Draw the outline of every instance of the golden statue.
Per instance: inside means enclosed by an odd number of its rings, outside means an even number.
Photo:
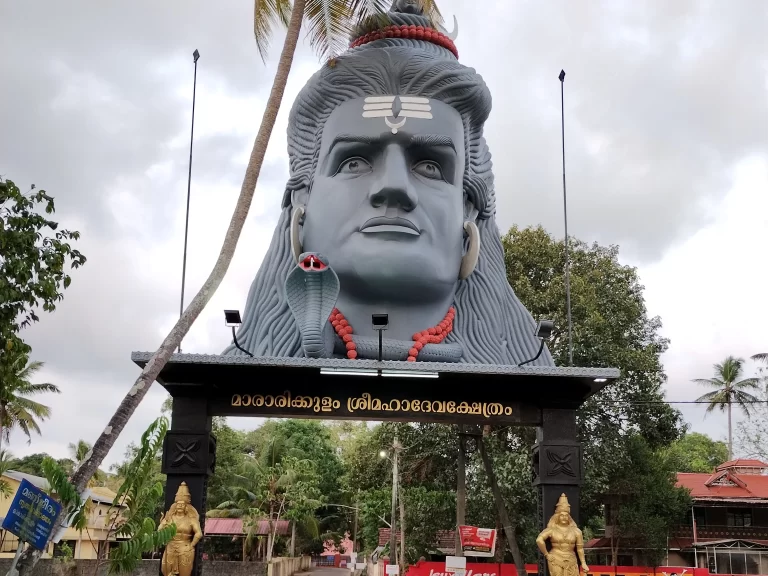
[[[583,538],[582,533],[570,515],[570,507],[566,495],[562,494],[557,503],[554,514],[550,519],[545,530],[540,533],[536,540],[537,546],[546,559],[551,576],[579,576],[579,568],[577,564],[577,555],[585,575],[589,570],[585,560]],[[547,551],[546,544],[546,539],[550,540],[551,550]]]
[[[191,495],[188,487],[185,482],[182,482],[176,494],[174,503],[170,507],[167,513],[161,516],[158,530],[172,523],[176,525],[176,534],[166,547],[162,557],[161,570],[163,576],[191,576],[195,558],[195,546],[203,536],[199,521],[199,514],[191,504]]]

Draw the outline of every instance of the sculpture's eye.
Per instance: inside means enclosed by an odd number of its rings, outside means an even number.
[[[354,157],[344,160],[340,165],[337,174],[360,175],[370,173],[372,169],[371,165],[364,159],[360,157]]]
[[[417,163],[412,169],[413,172],[426,178],[438,180],[444,180],[444,178],[440,165],[434,161],[428,160]]]

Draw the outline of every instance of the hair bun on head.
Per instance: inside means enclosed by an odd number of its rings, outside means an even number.
[[[435,26],[425,15],[420,0],[395,0],[389,12],[383,17],[373,16],[364,21],[354,29],[349,45],[350,49],[359,47],[377,41],[391,39],[401,39],[428,42],[444,48],[450,52],[458,59],[458,51],[452,39],[446,34]]]

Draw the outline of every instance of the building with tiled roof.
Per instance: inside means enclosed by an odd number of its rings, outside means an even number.
[[[768,574],[768,463],[751,459],[738,459],[721,464],[713,473],[677,473],[677,484],[688,489],[693,500],[693,507],[685,524],[669,535],[667,566],[679,566],[708,568],[711,573],[732,574]],[[605,536],[593,539],[585,546],[597,560],[603,558],[610,552],[610,534],[608,529]],[[639,557],[638,551],[625,550],[619,564],[624,564]],[[630,565],[637,565],[633,560]]]

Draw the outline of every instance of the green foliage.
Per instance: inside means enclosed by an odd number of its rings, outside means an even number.
[[[67,525],[79,530],[84,530],[87,524],[86,507],[87,502],[82,500],[81,496],[70,482],[67,473],[56,461],[49,457],[45,457],[42,462],[42,469],[43,475],[46,479],[50,488],[49,493],[54,496],[61,503],[63,510],[69,511],[64,518],[65,522],[59,521],[60,525]]]
[[[142,435],[140,444],[134,458],[125,468],[125,480],[118,490],[110,510],[115,515],[109,532],[126,539],[120,542],[110,555],[109,573],[132,573],[137,567],[142,558],[143,553],[153,551],[167,544],[175,536],[176,528],[173,524],[158,530],[154,518],[163,496],[163,483],[156,479],[155,468],[168,427],[168,420],[163,415],[152,423]]]
[[[608,499],[607,508],[608,524],[612,529],[611,543],[615,556],[623,543],[631,542],[633,547],[643,548],[644,562],[655,567],[660,564],[666,549],[666,539],[670,530],[682,522],[692,503],[688,489],[677,487],[674,464],[661,453],[653,451],[640,435],[632,435],[625,444],[625,451],[615,455],[617,467],[622,472],[614,476],[607,491]]]
[[[401,496],[404,501],[406,533],[406,560],[414,564],[419,557],[438,552],[435,547],[438,531],[454,529],[455,523],[456,491],[440,491],[430,490],[424,486],[412,486],[402,490]]]
[[[29,194],[23,194],[13,181],[0,178],[0,252],[3,256],[0,260],[0,301],[4,303],[0,310],[0,356],[12,350],[28,353],[30,348],[17,337],[19,330],[39,320],[37,313],[39,309],[48,312],[55,310],[56,305],[63,297],[63,291],[71,284],[71,278],[67,272],[67,266],[75,269],[84,264],[86,259],[80,252],[72,248],[69,242],[80,239],[80,232],[58,229],[58,223],[47,218],[55,212],[54,199],[43,190],[37,190],[32,186]]]
[[[736,437],[736,443],[739,452],[743,457],[759,459],[763,461],[768,461],[768,390],[762,390],[756,395],[761,402],[753,405],[751,417],[740,421],[737,426]]]
[[[1,430],[0,441],[9,441],[11,431],[18,428],[31,440],[31,432],[40,433],[38,422],[47,419],[50,415],[50,408],[29,398],[34,395],[48,393],[60,393],[59,388],[53,384],[47,383],[36,383],[30,382],[35,373],[43,367],[43,363],[38,361],[29,362],[28,355],[19,346],[0,353],[0,422]]]
[[[697,433],[688,433],[662,451],[664,456],[676,472],[695,473],[712,473],[716,467],[728,460],[728,446],[723,442],[714,440],[705,434]]]
[[[11,459],[9,463],[9,470],[14,470],[20,472],[37,476],[44,476],[42,464],[43,460],[50,457],[47,453],[35,453],[23,457]],[[60,459],[55,462],[66,472],[71,474],[72,468],[72,461],[68,459]]]
[[[225,418],[214,417],[212,425],[212,432],[217,439],[216,452],[216,468],[214,473],[208,480],[208,506],[214,508],[227,499],[227,488],[233,484],[234,478],[242,462],[244,454],[244,433],[233,429],[227,424]]]
[[[291,445],[289,438],[278,434],[266,438],[262,437],[257,444],[260,450],[259,454],[245,456],[237,473],[233,477],[233,484],[226,489],[229,498],[207,513],[211,517],[243,517],[246,530],[246,545],[250,550],[257,534],[254,529],[262,518],[269,521],[270,533],[266,556],[270,561],[276,540],[277,520],[288,519],[301,524],[318,538],[314,513],[322,503],[322,495],[319,487],[321,480],[315,461],[296,456],[302,452]]]
[[[13,461],[11,453],[6,450],[0,450],[0,494],[6,498],[9,498],[13,496],[13,491],[8,483],[2,477],[6,472],[12,469],[12,463]]]
[[[643,296],[643,288],[636,269],[619,263],[617,246],[604,247],[571,238],[571,288],[574,366],[615,367],[621,370],[621,379],[588,401],[579,412],[579,434],[584,446],[585,483],[582,494],[582,516],[586,519],[601,518],[602,496],[615,475],[622,472],[617,469],[615,455],[623,452],[629,437],[639,434],[654,450],[665,446],[679,438],[684,429],[680,413],[664,402],[663,384],[667,380],[659,357],[668,348],[668,341],[660,336],[661,319],[648,316]],[[548,345],[558,366],[568,364],[564,276],[564,242],[555,239],[540,227],[523,229],[514,226],[502,239],[509,282],[535,319],[554,319],[556,328]]]

